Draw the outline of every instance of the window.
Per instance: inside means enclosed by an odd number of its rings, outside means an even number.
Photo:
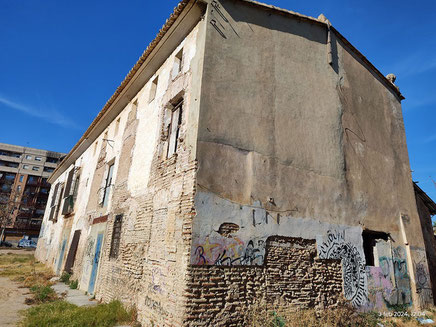
[[[58,161],[58,159],[56,158],[51,157],[47,157],[46,162],[53,163],[57,163]]]
[[[74,210],[74,198],[72,193],[73,193],[74,186],[73,184],[75,180],[76,168],[77,167],[73,167],[69,172],[68,175],[64,193],[64,203],[62,211],[62,214],[65,215],[72,213]]]
[[[24,176],[25,175],[20,175],[19,180],[19,182],[23,182]]]
[[[183,49],[181,49],[176,55],[174,60],[172,72],[172,79],[174,79],[182,70],[182,69]]]
[[[116,215],[114,223],[110,252],[110,258],[117,258],[118,256],[120,244],[121,234],[122,220],[123,216],[121,213],[120,215]]]
[[[54,170],[54,168],[48,167],[44,167],[43,171],[46,172],[53,172]]]
[[[17,192],[20,193],[21,191],[21,185],[18,185],[17,188]]]
[[[32,169],[34,171],[39,171],[39,167],[35,166],[33,166]]]
[[[33,183],[37,183],[38,179],[38,177],[30,175],[29,175],[27,180],[28,184]]]
[[[1,160],[0,162],[0,166],[15,168],[18,168],[19,164],[14,162],[5,161]]]
[[[77,198],[79,185],[80,179],[80,175],[77,175],[74,182],[73,193],[73,200],[75,201]]]
[[[109,198],[110,193],[110,189],[112,185],[112,178],[114,166],[114,164],[111,164],[109,168],[105,184],[103,195],[103,200],[102,204],[104,207],[107,206]]]
[[[114,135],[117,135],[119,130],[120,123],[120,119],[119,117],[116,121],[115,126],[115,130]]]
[[[30,155],[26,155],[25,159],[30,160],[32,159],[32,156]]]
[[[376,246],[377,242],[383,240],[388,241],[389,235],[385,233],[366,230],[364,230],[362,234],[364,252],[365,256],[366,266],[378,266],[378,256],[376,250]]]
[[[36,156],[35,159],[35,161],[42,161],[42,157],[40,157]]]
[[[171,112],[171,120],[170,125],[168,128],[168,145],[167,158],[170,158],[176,151],[178,143],[178,138],[179,136],[182,117],[182,113],[183,101],[180,101],[174,108]]]
[[[23,165],[23,169],[29,170],[30,168],[30,166],[28,165]]]
[[[56,221],[57,221],[57,215],[58,215],[61,198],[61,195],[63,191],[63,184],[57,183],[55,186],[50,202],[50,209],[49,220]]]
[[[157,92],[158,80],[158,75],[152,82],[150,90],[149,102],[152,102],[155,98]]]

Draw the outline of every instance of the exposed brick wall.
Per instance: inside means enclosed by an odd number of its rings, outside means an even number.
[[[134,305],[138,311],[138,318],[144,326],[181,326],[184,300],[183,291],[186,287],[186,280],[185,276],[190,257],[192,218],[195,214],[194,207],[194,200],[196,180],[195,175],[197,164],[183,140],[188,132],[186,124],[190,101],[190,94],[186,93],[184,98],[185,108],[183,115],[177,154],[167,159],[164,139],[157,143],[150,169],[148,184],[144,186],[145,192],[134,195],[128,190],[128,179],[132,163],[132,152],[137,145],[138,121],[135,107],[129,115],[123,135],[123,143],[116,181],[113,189],[112,212],[109,216],[96,289],[96,297],[106,302],[117,298],[127,304]],[[117,258],[109,258],[114,220],[117,214],[123,214],[119,254]],[[160,118],[163,127],[163,113]],[[188,79],[189,75],[183,77]]]
[[[262,301],[271,305],[285,304],[300,308],[319,307],[335,307],[342,293],[342,270],[340,260],[326,260],[318,258],[315,241],[296,238],[270,237],[267,241],[265,262],[263,266],[190,266],[189,271],[190,280],[185,295],[188,299],[185,320],[185,326],[240,326],[245,325],[245,314],[251,306]]]

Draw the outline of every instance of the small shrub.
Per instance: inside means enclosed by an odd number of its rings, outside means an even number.
[[[61,276],[59,280],[64,283],[67,284],[71,283],[70,282],[70,279],[71,275],[69,273],[65,272],[61,275]]]
[[[69,286],[71,290],[72,289],[77,289],[78,287],[78,280],[75,280],[71,281]]]
[[[33,293],[33,303],[42,303],[56,300],[57,298],[56,292],[55,292],[51,286],[47,285],[35,285],[30,288],[30,291]],[[30,300],[26,301],[29,305],[32,301]]]

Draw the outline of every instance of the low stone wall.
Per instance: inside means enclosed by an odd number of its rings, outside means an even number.
[[[318,259],[315,241],[298,238],[271,237],[267,239],[264,266],[189,266],[189,273],[190,280],[185,295],[187,299],[187,311],[185,317],[185,326],[243,326],[246,322],[246,314],[255,304],[263,302],[272,307],[279,304],[303,308],[319,307],[317,308],[335,307],[342,293],[342,270],[340,260]]]

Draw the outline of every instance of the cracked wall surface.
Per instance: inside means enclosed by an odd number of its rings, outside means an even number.
[[[401,304],[424,306],[431,300],[418,295],[417,275],[414,262],[424,248],[424,244],[412,185],[400,99],[386,80],[380,77],[353,49],[334,33],[330,35],[332,42],[332,63],[328,62],[326,54],[327,30],[325,26],[314,24],[270,10],[259,10],[258,6],[236,1],[221,0],[208,14],[205,60],[197,153],[199,164],[197,179],[198,189],[195,200],[197,214],[194,219],[191,265],[263,265],[265,240],[270,236],[300,237],[317,241],[320,258],[342,258],[344,296],[362,310]],[[374,281],[382,263],[374,260],[374,269],[367,265],[363,245],[363,231],[383,232],[389,235],[392,249],[399,249],[403,255],[399,262],[391,250],[388,261],[400,263],[405,270],[401,283],[393,275],[386,276],[386,292],[392,293],[382,304],[373,297],[382,284]],[[220,232],[221,224],[237,224],[230,239]],[[327,248],[329,238],[335,239]]]
[[[194,214],[195,173],[197,165],[195,154],[196,114],[199,85],[197,81],[202,62],[201,21],[190,32],[138,93],[133,96],[130,102],[110,124],[97,140],[91,144],[75,164],[81,171],[80,184],[74,212],[67,216],[59,215],[57,222],[45,219],[46,228],[41,235],[36,257],[55,268],[60,275],[65,264],[58,258],[67,256],[72,236],[76,229],[82,231],[74,264],[72,280],[77,279],[81,290],[95,294],[97,299],[107,301],[118,299],[137,308],[139,320],[145,325],[180,326],[184,307],[179,304],[184,302],[185,275],[189,262],[192,218]],[[184,100],[176,154],[167,159],[168,140],[164,138],[168,127],[165,123],[167,108],[176,100]],[[110,257],[114,220],[117,215],[122,215],[122,224],[118,257]],[[183,48],[182,69],[175,77],[172,73],[174,56]],[[155,98],[150,101],[151,83],[159,75],[159,82]],[[113,181],[106,190],[106,181],[110,164],[114,164]],[[110,195],[107,205],[101,205],[105,189]],[[102,235],[100,252],[97,258],[98,236]],[[65,182],[69,169],[56,182]],[[66,248],[61,256],[61,247],[65,240]],[[91,291],[92,279],[96,287]],[[99,263],[96,269],[96,257]]]

